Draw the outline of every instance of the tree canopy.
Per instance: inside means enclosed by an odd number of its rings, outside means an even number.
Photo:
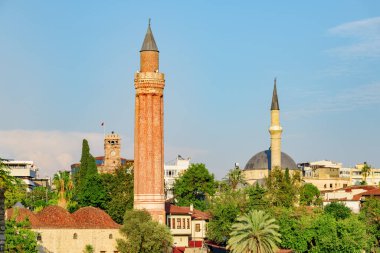
[[[164,225],[160,224],[156,221],[152,221],[150,214],[144,210],[128,210],[125,214],[124,220],[124,224],[120,230],[121,234],[126,238],[122,239],[117,239],[117,246],[118,250],[122,253],[136,253],[167,252],[172,245],[173,241],[171,234],[168,228]]]
[[[216,184],[214,180],[214,175],[210,173],[207,169],[204,164],[191,164],[187,170],[183,174],[183,175],[176,179],[173,187],[176,204],[180,206],[188,206],[191,204],[193,204],[195,208],[204,211],[207,207],[206,196],[212,196],[215,192]]]

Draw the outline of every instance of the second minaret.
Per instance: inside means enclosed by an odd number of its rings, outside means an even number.
[[[277,93],[276,84],[276,78],[274,81],[274,86],[272,99],[271,110],[271,122],[270,126],[269,131],[271,138],[271,148],[270,146],[271,152],[271,165],[270,163],[271,169],[277,168],[275,167],[281,168],[281,140],[282,128],[280,124],[280,112]]]

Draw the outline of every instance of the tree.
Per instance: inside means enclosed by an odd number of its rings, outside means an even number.
[[[124,215],[127,210],[131,210],[133,207],[133,194],[134,180],[133,170],[130,164],[116,169],[114,174],[103,174],[101,175],[105,189],[107,195],[109,200],[106,206],[106,211],[112,218],[116,223],[122,224]]]
[[[325,206],[324,211],[327,214],[329,214],[333,216],[336,220],[349,218],[351,214],[351,210],[343,204],[342,203],[334,202],[333,202]]]
[[[303,185],[300,190],[300,204],[303,205],[311,206],[312,205],[317,205],[321,203],[320,194],[320,192],[317,187],[312,184],[308,183],[307,183]]]
[[[68,171],[60,171],[54,175],[53,179],[53,183],[58,193],[58,206],[62,207],[66,209],[67,207],[68,201],[69,203],[72,197],[74,186],[69,173]]]
[[[0,194],[4,194],[5,200],[5,208],[10,208],[15,204],[18,202],[21,202],[25,199],[26,195],[26,190],[27,186],[25,185],[23,181],[10,175],[10,171],[9,168],[4,165],[0,159]]]
[[[297,200],[297,196],[299,189],[299,178],[296,173],[292,178],[289,174],[288,168],[285,173],[279,168],[275,168],[270,171],[268,176],[265,181],[265,185],[267,189],[267,196],[270,204],[274,206],[293,207]]]
[[[39,186],[34,188],[29,192],[27,192],[26,197],[23,201],[22,204],[26,207],[31,209],[32,210],[45,207],[54,203],[57,201],[54,197],[54,192],[49,189],[45,187],[41,186]]]
[[[82,147],[82,152],[79,169],[74,176],[74,183],[77,190],[81,190],[82,186],[82,185],[86,179],[88,177],[92,175],[97,174],[97,168],[95,159],[90,153],[90,148],[87,140],[83,138]]]
[[[105,186],[101,176],[98,174],[94,174],[89,176],[88,177],[87,175],[86,180],[82,181],[82,185],[81,190],[77,193],[76,197],[80,206],[91,206],[100,208],[104,210],[105,210],[110,199],[109,194],[107,194]]]
[[[379,199],[371,197],[370,198],[366,198],[366,199],[362,206],[360,213],[360,219],[365,223],[368,230],[369,234],[374,236],[376,240],[376,246],[379,247],[380,245],[380,199]]]
[[[206,196],[212,196],[215,192],[215,188],[216,184],[214,180],[214,175],[209,173],[207,169],[204,164],[191,164],[187,170],[183,173],[181,177],[177,178],[173,186],[175,199],[177,202],[176,204],[180,206],[188,206],[192,203],[196,209],[205,210],[207,206],[206,201]]]
[[[244,175],[242,171],[239,167],[234,167],[236,168],[231,169],[228,173],[224,180],[226,181],[227,185],[229,185],[233,191],[236,191],[239,185],[243,186],[247,184],[245,180]]]
[[[265,197],[266,191],[265,189],[258,184],[258,182],[256,182],[256,184],[252,186],[247,187],[245,190],[248,196],[248,209],[251,210],[263,210],[267,208],[268,206],[268,202]]]
[[[344,220],[337,220],[332,216],[328,214],[323,214],[313,221],[312,229],[316,231],[310,243],[310,250],[307,252],[337,252],[341,253],[362,252],[370,248],[372,239],[367,237],[365,224],[359,221],[356,216],[351,216]]]
[[[364,164],[361,170],[362,175],[364,180],[363,180],[362,184],[365,185],[363,184],[367,184],[367,178],[369,175],[371,171],[371,167],[372,166],[368,165],[365,161]]]
[[[171,234],[169,230],[166,226],[152,220],[150,215],[147,211],[143,210],[128,210],[125,214],[124,220],[124,224],[120,230],[121,234],[126,237],[123,239],[117,239],[117,249],[122,253],[136,253],[167,252],[171,246],[173,242]]]
[[[5,252],[17,252],[36,253],[38,252],[37,248],[37,244],[36,233],[30,230],[30,224],[28,220],[17,222],[12,218],[6,221],[6,239]]]
[[[233,191],[229,189],[225,192],[221,192],[216,196],[211,199],[210,207],[209,211],[212,217],[208,224],[207,235],[208,239],[220,245],[225,245],[230,237],[231,229],[232,225],[236,222],[236,218],[240,215],[246,212],[246,193],[242,190]]]
[[[276,223],[275,219],[271,217],[263,211],[257,211],[255,210],[245,215],[239,216],[236,223],[232,227],[231,237],[228,241],[228,249],[230,249],[232,253],[254,252],[257,253],[269,253],[276,252],[277,248],[277,244],[281,243],[281,235],[278,233],[279,227]]]

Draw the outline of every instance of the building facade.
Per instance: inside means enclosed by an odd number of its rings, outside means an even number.
[[[164,167],[164,171],[165,191],[165,198],[168,199],[172,199],[174,196],[173,191],[173,187],[175,180],[183,174],[187,169],[190,165],[190,158],[183,158],[182,156],[178,155],[176,159],[173,161],[165,164]]]
[[[115,223],[110,216],[100,209],[92,207],[84,207],[71,214],[66,210],[57,206],[47,206],[40,212],[36,214],[25,208],[12,209],[8,209],[6,213],[7,219],[13,218],[17,221],[21,221],[27,218],[30,222],[31,230],[37,233],[38,253],[83,253],[86,245],[90,245],[94,248],[94,252],[107,253],[118,253],[116,239],[122,238],[119,231],[120,225]]]
[[[161,223],[165,223],[165,204],[164,181],[164,145],[163,141],[164,127],[164,108],[163,95],[165,83],[164,74],[159,71],[159,52],[149,23],[147,31],[140,53],[140,70],[135,73],[134,81],[135,87],[135,121],[134,154],[134,209],[145,209],[151,214],[153,219]]]
[[[9,167],[10,175],[12,176],[20,179],[27,185],[28,189],[29,190],[33,189],[36,185],[33,181],[37,178],[37,174],[39,170],[39,169],[35,164],[33,161],[8,160],[3,160],[1,161],[8,169]]]

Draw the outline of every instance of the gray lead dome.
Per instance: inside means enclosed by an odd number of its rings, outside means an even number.
[[[245,170],[251,170],[266,169],[270,169],[271,159],[271,154],[270,150],[265,150],[254,155],[247,163],[244,169]],[[288,168],[290,170],[294,170],[298,169],[296,164],[292,158],[288,155],[282,151],[281,156],[281,162],[282,166],[280,166],[284,169]]]

